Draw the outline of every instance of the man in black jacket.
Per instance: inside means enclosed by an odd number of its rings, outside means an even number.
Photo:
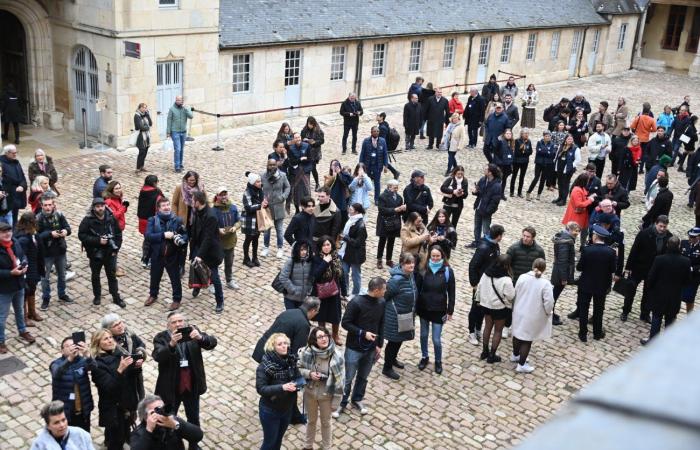
[[[21,106],[21,101],[13,85],[9,83],[0,101],[0,111],[2,118],[2,140],[9,140],[9,127],[12,123],[14,130],[15,144],[20,145],[19,123],[22,117]]]
[[[621,214],[622,210],[627,209],[630,205],[629,197],[627,190],[622,187],[618,180],[617,176],[611,173],[607,175],[605,185],[600,188],[599,194],[594,201],[594,205],[596,206],[603,200],[608,199],[611,201],[616,214],[621,218]]]
[[[668,216],[662,215],[657,217],[654,225],[641,230],[637,235],[631,248],[626,263],[624,275],[634,283],[634,288],[628,290],[625,296],[621,321],[626,321],[631,310],[638,285],[647,278],[655,257],[665,252],[668,239],[673,235],[668,229]],[[650,323],[649,286],[645,281],[642,294],[640,314],[640,320]]]
[[[495,94],[500,94],[500,88],[497,82],[496,74],[491,74],[488,83],[484,84],[482,88],[481,96],[484,98],[485,102],[489,102],[493,100]]]
[[[672,158],[673,149],[672,144],[663,126],[658,126],[656,136],[650,140],[648,145],[649,153],[649,157],[646,162],[645,167],[647,171],[653,166],[658,163],[660,158],[665,155],[666,155]]]
[[[577,307],[579,319],[579,339],[583,342],[587,342],[588,326],[588,316],[591,300],[593,300],[593,338],[597,340],[605,338],[605,332],[602,325],[606,297],[611,285],[616,266],[616,255],[614,250],[605,244],[605,238],[610,236],[609,232],[602,227],[594,224],[591,228],[593,243],[583,249],[577,268],[581,273],[578,284]]]
[[[422,107],[418,100],[418,94],[409,94],[409,101],[404,105],[403,116],[403,124],[405,132],[405,150],[415,150],[415,139],[420,130],[421,124]]]
[[[55,265],[57,277],[58,298],[64,302],[69,303],[73,302],[66,292],[66,270],[67,260],[66,256],[67,250],[66,237],[71,235],[71,227],[64,215],[56,209],[54,197],[41,197],[41,211],[36,217],[38,242],[41,246],[41,254],[43,258],[45,274],[42,280],[42,298],[41,311],[47,311],[51,295],[50,282],[51,270]]]
[[[329,188],[323,187],[317,194],[317,198],[318,202],[314,208],[313,213],[315,219],[313,233],[313,241],[316,242],[321,236],[330,236],[334,241],[337,240],[343,226],[341,212],[331,197]]]
[[[484,313],[480,305],[476,301],[476,288],[485,270],[495,262],[500,253],[500,248],[499,244],[503,237],[505,231],[503,226],[499,225],[492,225],[489,231],[489,235],[484,237],[479,243],[473,256],[469,263],[469,281],[472,288],[472,304],[468,318],[469,342],[474,345],[479,345],[479,341],[481,336],[481,326],[483,321]]]
[[[574,98],[570,101],[569,105],[569,109],[575,112],[580,109],[584,115],[584,120],[587,120],[588,116],[591,112],[591,107],[589,102],[585,98],[582,92],[577,92]]]
[[[302,198],[300,203],[301,211],[293,216],[286,229],[284,235],[285,240],[291,245],[298,241],[302,241],[313,242],[314,233],[316,221],[314,214],[315,200],[310,197]]]
[[[428,145],[427,149],[432,149],[435,142],[435,149],[439,149],[442,138],[445,125],[449,123],[449,103],[447,99],[442,96],[442,92],[440,88],[435,88],[435,95],[429,98],[426,104],[425,115],[427,122]]]
[[[620,163],[627,148],[627,145],[631,137],[631,131],[629,127],[624,127],[622,130],[622,134],[618,136],[613,136],[611,142],[611,151],[608,156],[612,163],[611,172],[620,177],[622,167]]]
[[[215,289],[215,296],[216,302],[215,313],[223,313],[224,305],[223,289],[219,274],[218,267],[223,260],[224,254],[222,245],[220,239],[218,220],[214,211],[209,207],[205,192],[198,191],[193,194],[193,201],[195,212],[193,221],[190,232],[191,233],[190,240],[191,245],[190,250],[190,257],[192,262],[202,262],[210,269],[211,273],[210,277]],[[192,294],[195,298],[199,293],[199,288],[194,288]]]
[[[428,215],[434,204],[431,192],[428,186],[425,185],[425,172],[421,170],[414,170],[411,175],[411,180],[410,184],[406,186],[403,192],[403,196],[406,207],[403,217],[404,221],[408,219],[408,214],[415,211],[422,217],[424,224],[428,225]]]
[[[346,155],[347,147],[347,140],[349,132],[352,131],[352,153],[357,154],[356,148],[358,127],[359,123],[359,117],[364,113],[361,105],[357,98],[355,93],[349,93],[348,98],[341,103],[339,114],[343,117],[343,126],[344,128],[342,140],[342,153]]]
[[[550,281],[553,286],[553,291],[554,307],[556,307],[557,300],[566,286],[575,281],[575,242],[581,230],[579,223],[572,221],[566,224],[564,230],[560,231],[552,238],[554,255],[554,259]],[[552,321],[553,325],[561,325],[562,323],[559,315],[553,312]],[[569,314],[569,318],[574,319],[578,318],[578,314],[576,310],[573,313]]]
[[[189,325],[182,313],[173,311],[167,315],[167,329],[154,337],[152,357],[158,364],[158,375],[155,391],[172,409],[173,414],[177,414],[181,403],[184,403],[185,411],[188,422],[199,426],[199,418],[200,396],[206,392],[207,388],[205,371],[202,358],[201,350],[213,350],[217,345],[217,339],[213,336],[205,333],[201,333],[197,327]]]
[[[348,334],[344,356],[345,360],[345,384],[342,398],[338,409],[333,413],[333,417],[337,418],[344,412],[349,402],[364,416],[368,411],[362,403],[367,385],[367,379],[374,363],[378,360],[383,344],[384,318],[386,282],[382,277],[375,277],[369,281],[367,294],[355,296],[348,304],[342,319],[341,324]],[[355,385],[353,390],[353,379],[355,379]],[[351,390],[353,395],[350,400]]]
[[[658,180],[659,189],[651,207],[642,218],[642,228],[646,228],[655,223],[657,218],[661,216],[665,216],[668,217],[671,209],[673,198],[673,194],[668,187],[669,180],[667,176],[662,176]]]
[[[170,414],[165,408],[163,400],[158,395],[147,395],[139,402],[137,411],[141,422],[131,434],[130,445],[130,450],[184,450],[183,440],[188,441],[190,450],[198,448],[197,443],[203,439],[203,432],[199,426],[188,422],[176,416],[176,412]]]
[[[483,97],[478,94],[478,90],[473,86],[470,90],[470,94],[467,100],[463,114],[464,121],[467,127],[468,135],[468,148],[475,148],[477,143],[479,128],[483,125],[486,105]]]
[[[90,262],[92,289],[94,298],[93,305],[100,305],[101,299],[101,290],[100,273],[103,267],[108,280],[108,287],[114,303],[124,309],[126,305],[120,297],[118,283],[116,275],[116,256],[122,244],[122,233],[113,215],[106,207],[103,198],[93,198],[92,207],[88,215],[84,217],[80,224],[78,235]]]
[[[504,95],[504,112],[508,119],[508,128],[513,129],[520,119],[518,107],[514,104],[512,96],[509,94]]]

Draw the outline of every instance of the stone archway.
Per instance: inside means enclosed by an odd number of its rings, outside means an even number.
[[[48,13],[36,0],[24,0],[20,2],[13,0],[0,0],[0,10],[6,11],[17,17],[23,26],[26,36],[26,50],[27,72],[28,98],[30,105],[30,120],[35,123],[40,124],[46,121],[52,122],[60,127],[60,118],[51,117],[55,112],[54,84],[51,30]]]

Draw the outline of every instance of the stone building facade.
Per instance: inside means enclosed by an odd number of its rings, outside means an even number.
[[[492,73],[503,79],[511,72],[528,76],[519,84],[552,82],[572,77],[619,72],[630,68],[641,7],[626,14],[605,13],[596,0],[468,1],[459,4],[437,0],[432,10],[441,12],[430,17],[386,0],[343,2],[323,0],[309,13],[308,3],[297,0],[266,4],[255,0],[22,0],[0,0],[0,29],[12,29],[17,41],[4,39],[0,43],[0,89],[10,81],[19,86],[27,107],[27,120],[53,129],[84,130],[112,146],[124,146],[130,133],[137,103],[146,102],[157,121],[153,139],[164,136],[165,116],[176,95],[184,94],[185,102],[197,110],[225,114],[330,102],[334,104],[295,111],[283,111],[221,119],[222,127],[280,119],[293,114],[316,114],[333,111],[349,91],[356,91],[368,106],[395,102],[418,74],[451,92],[456,84],[482,83]],[[196,113],[191,128],[193,135],[215,131],[216,118]],[[505,21],[492,11],[509,11]]]

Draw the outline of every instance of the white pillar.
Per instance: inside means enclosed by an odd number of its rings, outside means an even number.
[[[700,78],[700,45],[698,45],[698,49],[688,71],[688,76],[696,78]]]

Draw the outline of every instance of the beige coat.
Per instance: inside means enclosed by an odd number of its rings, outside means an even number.
[[[543,340],[552,336],[552,317],[554,305],[553,290],[550,281],[541,276],[540,278],[535,277],[534,270],[520,276],[515,287],[516,294],[512,316],[512,335],[521,340],[528,341]]]
[[[421,229],[417,230],[413,225],[407,223],[402,226],[400,233],[401,241],[402,244],[401,253],[409,253],[419,257],[421,265],[423,265],[427,259],[427,249],[425,237],[428,233],[427,228],[423,224]]]
[[[618,136],[622,133],[622,129],[627,126],[627,120],[629,116],[629,111],[627,105],[619,106],[614,115],[615,121],[615,127],[612,132],[612,135]]]
[[[506,276],[498,278],[493,278],[493,285],[491,281],[492,278],[483,273],[477,288],[477,301],[485,308],[496,310],[502,309],[507,307],[512,309],[513,300],[516,296],[511,277]],[[503,303],[499,298],[498,295],[503,299]],[[494,285],[498,294],[494,290]]]
[[[467,138],[464,126],[461,120],[454,128],[452,131],[450,140],[449,151],[455,152],[465,147],[467,142]]]
[[[171,204],[173,213],[180,217],[186,226],[190,225],[188,222],[188,209],[183,197],[181,184],[177,184],[172,195]]]

